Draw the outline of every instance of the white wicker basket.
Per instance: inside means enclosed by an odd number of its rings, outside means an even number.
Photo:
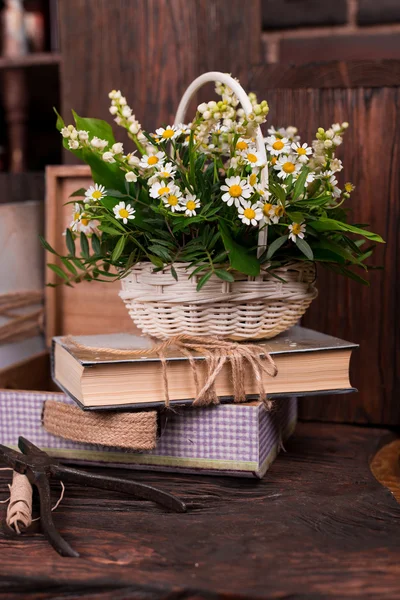
[[[145,333],[160,339],[168,338],[178,334],[197,335],[215,335],[236,340],[271,338],[286,330],[297,322],[317,295],[317,291],[314,285],[316,267],[311,263],[297,261],[273,271],[284,283],[263,269],[260,275],[256,278],[233,272],[234,283],[222,282],[217,276],[212,276],[200,291],[196,291],[198,276],[189,278],[188,264],[178,263],[174,265],[179,281],[173,277],[169,267],[155,274],[152,263],[140,263],[133,267],[130,274],[122,280],[121,297],[124,301],[135,324]],[[183,122],[187,107],[194,93],[206,82],[220,81],[228,85],[237,96],[247,114],[253,109],[246,93],[237,81],[225,73],[211,72],[199,77],[188,87],[180,103],[175,120],[176,124]],[[267,244],[267,228],[261,220],[258,242],[258,255],[263,254]],[[256,138],[257,150],[266,164],[267,158],[261,128],[257,129]],[[261,171],[261,182],[266,188],[268,184],[268,167]]]

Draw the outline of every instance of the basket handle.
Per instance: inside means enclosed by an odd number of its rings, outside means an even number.
[[[188,106],[193,96],[197,91],[201,87],[206,83],[219,81],[228,86],[234,93],[237,97],[246,115],[252,112],[252,105],[247,94],[241,85],[229,75],[221,72],[213,71],[205,73],[194,80],[185,91],[179,104],[176,115],[174,124],[177,125],[184,122],[185,117]],[[266,190],[268,187],[268,168],[266,151],[262,131],[259,125],[256,132],[256,148],[265,164],[261,171],[261,184]],[[258,239],[258,257],[264,252],[267,244],[267,229],[264,218],[259,223],[260,229]]]

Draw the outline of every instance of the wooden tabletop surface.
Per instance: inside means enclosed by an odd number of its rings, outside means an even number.
[[[120,475],[156,485],[179,495],[189,504],[188,514],[172,514],[150,502],[130,500],[117,494],[69,485],[62,503],[54,514],[57,527],[82,557],[77,559],[59,557],[39,533],[30,536],[11,538],[0,532],[0,599],[59,599],[119,600],[133,598],[175,600],[208,598],[339,599],[356,598],[394,599],[400,597],[400,507],[391,492],[376,480],[369,469],[369,462],[387,433],[383,430],[350,426],[310,423],[299,425],[295,434],[262,481],[232,478],[174,475],[118,471]],[[8,472],[0,472],[0,500],[7,498]],[[54,499],[59,495],[58,483],[53,485]],[[2,522],[6,505],[0,505]]]

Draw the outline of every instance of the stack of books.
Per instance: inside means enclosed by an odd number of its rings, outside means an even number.
[[[349,364],[354,344],[301,327],[296,327],[271,340],[260,342],[260,355],[265,350],[270,353],[278,368],[278,374],[274,379],[265,375],[264,385],[269,398],[274,400],[272,411],[267,411],[262,403],[257,401],[257,386],[250,373],[245,380],[247,403],[233,403],[233,391],[229,365],[225,366],[216,378],[216,391],[220,400],[220,405],[207,407],[191,407],[196,389],[188,357],[172,350],[166,356],[170,408],[165,411],[165,392],[160,358],[140,356],[120,359],[112,353],[96,352],[96,348],[146,350],[152,343],[144,338],[127,334],[113,335],[82,336],[75,338],[81,345],[76,347],[67,343],[61,338],[53,338],[52,373],[55,382],[65,395],[57,398],[58,402],[78,406],[87,414],[126,411],[157,411],[158,431],[154,449],[139,452],[103,445],[90,444],[63,439],[50,430],[40,432],[40,439],[30,436],[33,442],[38,441],[56,454],[70,460],[133,466],[137,468],[240,475],[262,477],[295,427],[297,416],[297,397],[314,394],[354,392],[349,379]],[[206,368],[204,356],[194,354],[200,372]]]

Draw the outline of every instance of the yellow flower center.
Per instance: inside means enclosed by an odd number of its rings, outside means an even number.
[[[168,199],[168,204],[172,206],[176,206],[178,203],[178,199],[176,195],[170,195]]]
[[[168,194],[170,192],[170,188],[166,186],[164,187],[160,187],[158,191],[159,196],[166,194]]]
[[[78,221],[80,217],[80,213],[79,212],[75,212],[73,217],[74,221]]]
[[[275,216],[280,217],[284,214],[284,208],[280,205],[276,207],[274,213],[275,211]]]
[[[195,210],[196,206],[196,203],[192,200],[191,200],[187,202],[186,207],[189,211]]]
[[[278,151],[283,149],[284,147],[284,143],[280,140],[276,140],[272,146],[273,149]]]
[[[156,156],[150,156],[147,161],[149,165],[154,165],[158,163],[159,161],[158,157]]]
[[[344,188],[345,186],[345,191],[349,193],[353,191],[355,188],[355,187],[352,183],[348,182],[346,182]]]
[[[229,189],[229,194],[233,197],[235,198],[240,196],[242,192],[242,187],[239,185],[231,185]]]
[[[239,150],[246,150],[248,148],[248,144],[244,141],[238,141],[236,145],[236,148]]]
[[[97,200],[101,198],[102,196],[102,192],[99,190],[97,190],[92,193],[92,198],[93,198]]]
[[[276,164],[277,160],[276,156],[275,156],[271,158],[271,164],[274,165]]]
[[[250,185],[254,186],[256,184],[257,180],[257,174],[253,173],[250,176],[249,181]]]
[[[129,217],[129,213],[127,209],[123,208],[119,210],[119,216],[124,219]]]
[[[81,223],[83,226],[87,226],[89,222],[87,218],[81,218]]]
[[[298,155],[306,155],[306,150],[307,149],[300,147],[296,149],[298,150],[297,151]]]
[[[189,142],[190,140],[190,135],[187,135],[185,139],[186,142]]]
[[[250,220],[254,218],[256,214],[254,210],[255,209],[250,208],[246,208],[244,211],[244,216]]]
[[[295,165],[291,162],[287,161],[289,162],[285,162],[282,167],[283,171],[287,173],[293,173],[295,169]]]
[[[256,163],[258,159],[256,155],[251,153],[249,153],[248,155],[247,153],[247,157],[249,161],[249,162]]]
[[[160,173],[161,177],[164,178],[168,178],[172,175],[167,171],[163,171],[161,172]]]
[[[270,203],[265,203],[263,206],[263,214],[266,216],[268,216],[270,211],[272,208],[272,204]]]
[[[298,235],[301,231],[301,225],[297,223],[294,223],[292,226],[292,232],[294,235]]]
[[[172,129],[168,129],[164,131],[163,130],[162,136],[164,139],[168,139],[172,137],[174,135],[174,131]]]

